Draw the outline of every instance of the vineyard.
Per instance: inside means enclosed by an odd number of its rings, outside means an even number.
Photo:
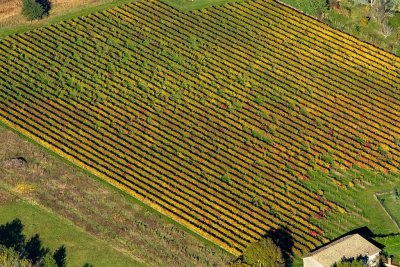
[[[400,61],[397,57],[331,28],[284,5],[272,0],[256,0],[189,12],[181,12],[159,1],[148,0],[136,2],[6,38],[0,42],[0,121],[94,174],[127,191],[140,200],[205,237],[236,255],[240,254],[249,243],[261,238],[268,230],[283,228],[288,230],[294,239],[296,252],[307,251],[328,241],[326,234],[314,221],[323,219],[330,213],[346,213],[346,209],[306,186],[313,181],[308,173],[312,168],[327,172],[334,166],[344,170],[354,165],[384,172],[396,172],[400,161],[400,90]],[[347,187],[338,180],[339,187]]]

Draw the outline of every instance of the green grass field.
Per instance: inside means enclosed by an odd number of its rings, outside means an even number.
[[[393,198],[392,192],[392,188],[391,190],[384,193],[386,194],[379,195],[378,198],[382,205],[386,210],[393,220],[399,225],[400,221],[400,199]],[[400,235],[391,236],[378,238],[374,240],[385,246],[384,251],[387,255],[392,257],[394,263],[400,263]]]
[[[67,260],[68,266],[81,266],[87,262],[96,266],[119,266],[123,267],[128,266],[146,266],[135,261],[129,257],[109,247],[105,242],[96,239],[67,221],[43,209],[38,206],[32,205],[22,201],[13,201],[0,207],[0,225],[19,217],[24,226],[24,233],[28,238],[37,233],[39,234],[44,246],[54,250],[60,246],[65,245],[67,249]]]
[[[317,192],[319,192],[325,197],[337,203],[347,210],[347,213],[343,215],[336,215],[322,219],[312,219],[319,225],[323,225],[332,239],[359,227],[368,227],[375,235],[383,235],[399,233],[400,229],[387,214],[382,206],[374,195],[376,193],[387,192],[400,185],[400,179],[399,175],[379,173],[355,167],[345,172],[337,170],[333,171],[329,174],[323,173],[318,171],[314,172],[310,172],[312,182],[305,182],[303,183]]]
[[[400,200],[397,196],[397,200],[393,197],[391,192],[389,192],[386,194],[378,196],[378,198],[381,202],[383,206],[397,224],[400,225]]]

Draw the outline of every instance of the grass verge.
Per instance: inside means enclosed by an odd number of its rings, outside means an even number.
[[[386,192],[388,193],[378,195],[377,197],[390,216],[391,216],[396,223],[398,226],[400,222],[400,210],[399,208],[400,204],[400,200],[397,196],[393,196],[392,192]]]

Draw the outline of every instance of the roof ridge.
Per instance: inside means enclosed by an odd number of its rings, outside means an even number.
[[[323,251],[335,245],[356,235],[357,235],[365,239],[365,238],[360,235],[356,233],[356,234],[347,235],[336,240],[324,246],[323,246],[309,254],[309,256],[312,256],[318,254],[318,253]],[[369,242],[368,239],[367,241]]]

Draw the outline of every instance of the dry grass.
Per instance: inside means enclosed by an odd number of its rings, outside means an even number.
[[[122,251],[134,258],[147,263],[152,266],[221,266],[230,260],[232,256],[214,247],[204,243],[165,218],[148,210],[116,190],[105,184],[87,176],[83,173],[50,155],[9,131],[0,129],[0,186],[9,190],[19,197],[39,204],[66,218],[93,235],[106,241],[118,250]],[[24,157],[28,162],[27,167],[16,169],[5,169],[1,162],[12,157]],[[0,203],[7,200],[7,194],[0,193]]]
[[[110,2],[113,2],[113,0],[50,0],[51,4],[51,9],[48,17],[43,20],[30,22],[26,20],[22,13],[22,0],[0,0],[0,27],[19,26],[35,24],[40,24],[54,17],[65,14],[83,7],[93,6]]]
[[[0,0],[0,22],[8,19],[17,15],[21,13],[21,1],[15,0]]]
[[[11,202],[15,199],[15,197],[5,190],[1,188],[0,189],[0,206],[4,205]]]

